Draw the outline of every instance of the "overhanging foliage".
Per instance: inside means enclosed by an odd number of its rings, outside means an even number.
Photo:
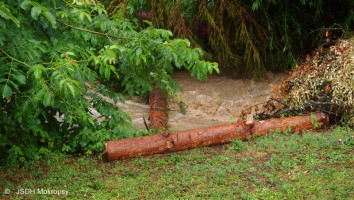
[[[0,3],[0,92],[1,96],[0,107],[0,161],[10,163],[32,159],[37,159],[51,151],[70,152],[84,152],[89,153],[103,149],[103,141],[150,133],[137,131],[129,122],[129,116],[102,98],[100,94],[124,101],[124,94],[143,94],[151,91],[153,87],[160,87],[165,94],[173,95],[179,87],[170,76],[174,69],[184,67],[199,79],[205,79],[207,74],[218,70],[217,64],[199,60],[203,52],[199,49],[191,49],[189,41],[184,39],[171,39],[172,32],[150,26],[142,30],[133,22],[123,17],[121,12],[109,17],[103,5],[97,1],[74,0],[70,1],[54,0],[13,1],[7,0]],[[92,118],[90,107],[97,110],[103,116],[103,121],[99,122]],[[97,78],[115,88],[116,93],[102,84],[94,85]]]

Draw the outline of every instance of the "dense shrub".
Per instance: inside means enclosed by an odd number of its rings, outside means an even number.
[[[56,0],[31,0],[15,1],[5,0],[0,3],[0,133],[0,162],[9,164],[30,159],[37,159],[51,151],[68,152],[84,152],[89,153],[102,150],[105,140],[148,134],[140,131],[131,126],[128,116],[116,107],[103,99],[101,95],[109,96],[115,100],[124,101],[124,94],[143,94],[151,91],[153,87],[159,87],[167,94],[173,95],[178,89],[178,85],[170,76],[174,69],[184,67],[199,79],[206,79],[206,74],[218,70],[217,64],[199,60],[202,55],[201,49],[191,49],[189,40],[171,39],[172,32],[150,26],[143,30],[134,22],[126,18],[119,12],[109,17],[103,5],[97,1],[75,0],[68,1]],[[92,118],[91,107],[96,110],[103,116],[103,121],[99,122]],[[116,93],[103,84],[93,85],[97,78],[115,89]]]

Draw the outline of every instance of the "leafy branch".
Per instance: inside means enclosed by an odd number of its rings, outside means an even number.
[[[60,20],[56,19],[57,22],[73,29],[82,31],[90,33],[104,36],[113,38],[118,39],[123,39],[134,40],[138,40],[142,38],[139,38],[123,37],[113,35],[106,33],[99,32],[86,29],[74,26],[66,23]]]

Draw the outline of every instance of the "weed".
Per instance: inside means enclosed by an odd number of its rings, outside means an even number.
[[[244,147],[245,149],[245,145],[244,142],[238,139],[234,140],[233,139],[231,146],[229,148],[233,150],[237,150],[238,151],[243,149]]]

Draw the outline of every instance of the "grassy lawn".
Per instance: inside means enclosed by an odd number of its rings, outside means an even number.
[[[187,199],[353,199],[354,162],[353,146],[354,142],[353,131],[338,128],[325,133],[283,134],[273,134],[257,138],[253,138],[248,141],[235,141],[231,144],[194,149],[171,154],[157,155],[136,158],[122,161],[104,162],[97,156],[83,156],[77,157],[61,155],[54,155],[38,163],[32,163],[18,169],[0,169],[0,193],[6,188],[13,190],[11,194],[1,194],[0,199],[45,199],[49,198],[76,199],[174,199],[182,198]],[[68,190],[68,196],[45,195],[37,194],[20,195],[14,193],[21,188],[35,189]]]

